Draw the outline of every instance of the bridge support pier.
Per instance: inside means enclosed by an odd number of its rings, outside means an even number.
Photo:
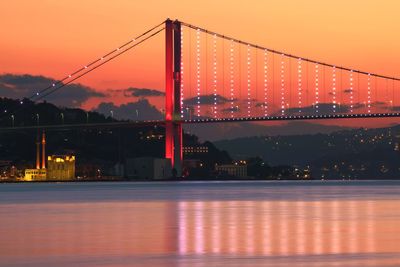
[[[181,91],[180,93],[181,85],[180,75],[181,69],[181,24],[177,21],[172,21],[168,19],[165,23],[165,29],[166,35],[165,39],[166,43],[166,79],[165,90],[166,94],[165,113],[165,119],[166,123],[165,128],[165,158],[170,159],[172,166],[176,171],[178,177],[182,175],[182,162],[183,158],[182,149],[182,126],[180,121],[181,109]]]

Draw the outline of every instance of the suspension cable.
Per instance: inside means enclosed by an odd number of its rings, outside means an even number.
[[[73,77],[85,70],[91,67],[97,63],[103,61],[108,57],[119,51],[134,42],[150,33],[165,23],[165,21],[163,21],[150,29],[135,37],[129,41],[121,45],[117,48],[109,52],[104,54],[103,56],[76,70],[75,71],[59,80],[56,81],[49,86],[37,92],[27,99],[32,100],[36,97],[52,88],[55,88],[56,86]],[[42,98],[37,99],[38,100]]]
[[[181,25],[183,25],[190,28],[201,31],[205,33],[215,35],[218,37],[225,39],[230,40],[243,45],[250,46],[257,49],[267,50],[272,53],[277,54],[283,54],[287,57],[296,59],[300,58],[304,61],[305,61],[323,66],[334,68],[335,66],[337,70],[338,69],[348,71],[353,71],[353,73],[357,73],[366,75],[370,75],[376,77],[393,80],[398,81],[400,81],[400,78],[381,75],[362,71],[330,64],[323,62],[311,59],[305,58],[275,50],[264,47],[247,42],[237,39],[205,29],[185,22],[180,21]]]
[[[79,75],[65,83],[63,83],[51,91],[46,93],[47,94],[40,95],[35,101],[41,100],[42,99],[52,94],[58,90],[62,88],[76,80],[82,77],[98,68],[112,60],[127,52],[145,41],[156,35],[165,29],[164,27],[162,28],[143,39],[139,41],[111,57],[107,59],[102,61],[100,64],[96,65],[95,66]]]

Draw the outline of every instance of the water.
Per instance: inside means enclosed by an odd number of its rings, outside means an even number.
[[[400,266],[400,182],[391,181],[339,182],[168,182],[146,183],[80,183],[0,184],[0,266],[144,266],[148,267],[197,266],[354,266]]]

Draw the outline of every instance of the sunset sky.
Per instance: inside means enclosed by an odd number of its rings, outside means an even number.
[[[344,0],[330,1],[311,0],[297,1],[282,0],[276,1],[217,1],[213,0],[191,1],[137,1],[119,0],[113,1],[91,0],[47,1],[18,0],[0,2],[0,26],[1,42],[0,73],[43,75],[50,78],[59,79],[116,47],[167,18],[177,19],[247,41],[289,53],[355,69],[391,76],[400,76],[400,34],[400,17],[397,13],[400,9],[400,2],[396,0],[377,1],[367,0],[348,1]],[[164,67],[164,58],[163,35],[159,36],[103,68],[78,81],[99,91],[132,87],[157,89],[163,91],[164,83],[163,73]]]

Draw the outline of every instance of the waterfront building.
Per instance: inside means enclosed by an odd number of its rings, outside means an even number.
[[[75,179],[75,156],[71,155],[53,155],[47,157],[47,180],[71,180]]]
[[[228,164],[224,165],[216,165],[215,168],[216,172],[221,173],[225,173],[229,175],[241,178],[246,178],[247,176],[247,165],[231,164]]]
[[[45,160],[45,154],[46,138],[44,130],[42,133],[41,142],[40,139],[40,135],[39,131],[37,134],[36,147],[36,168],[34,169],[25,169],[24,181],[42,181],[46,180],[47,174]],[[42,146],[42,151],[40,151],[40,143]],[[40,159],[42,159],[42,163],[41,161]],[[42,154],[42,156],[39,155]]]
[[[183,153],[188,155],[193,154],[204,154],[208,153],[208,147],[206,146],[184,146],[183,149]]]
[[[125,169],[125,176],[128,178],[151,179],[166,179],[172,176],[171,162],[170,159],[159,158],[145,157],[140,157],[138,158],[132,158],[126,160]]]
[[[46,169],[25,169],[25,172],[24,181],[45,181],[47,176],[46,173],[47,173]]]

